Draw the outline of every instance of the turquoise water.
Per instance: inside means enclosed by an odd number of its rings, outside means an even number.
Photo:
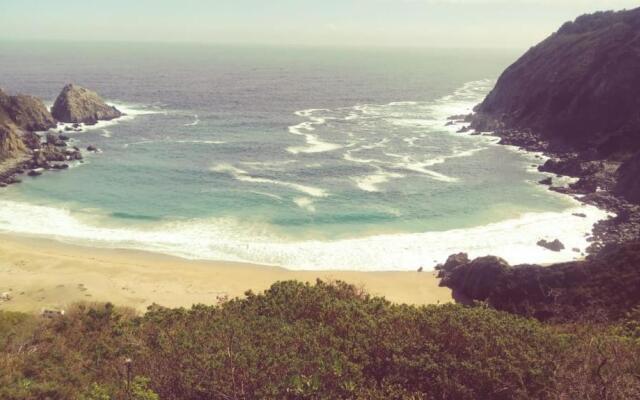
[[[189,257],[248,261],[300,268],[411,269],[442,258],[452,249],[475,251],[502,251],[494,243],[502,238],[506,246],[503,254],[533,252],[541,258],[556,257],[536,250],[534,237],[557,234],[547,221],[578,206],[571,199],[548,192],[534,183],[543,177],[531,167],[540,160],[495,143],[495,138],[456,133],[460,126],[445,126],[449,115],[469,112],[490,90],[497,75],[514,55],[455,50],[354,50],[187,46],[57,45],[20,45],[7,43],[0,45],[0,68],[7,91],[33,93],[52,103],[58,90],[69,80],[93,88],[129,115],[121,120],[102,124],[71,136],[78,146],[97,145],[103,152],[86,155],[85,162],[61,173],[49,173],[0,193],[0,229],[97,245],[146,249]],[[582,236],[594,219],[573,220],[567,222],[576,245],[584,246]],[[517,245],[503,239],[513,237],[513,229],[528,229]],[[481,229],[491,229],[491,239]]]

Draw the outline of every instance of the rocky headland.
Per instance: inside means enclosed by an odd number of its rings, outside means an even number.
[[[443,265],[439,266],[441,285],[449,287],[463,300],[485,301],[498,308],[544,318],[579,311],[581,315],[596,302],[618,299],[599,308],[610,314],[614,309],[627,310],[640,302],[640,298],[632,294],[640,285],[640,261],[637,242],[640,238],[640,98],[640,8],[616,12],[600,12],[578,17],[575,21],[566,23],[548,38],[532,48],[503,72],[493,89],[471,115],[451,117],[453,121],[463,122],[477,133],[498,135],[501,144],[517,146],[530,151],[543,152],[549,159],[538,169],[544,172],[578,179],[566,187],[553,186],[553,178],[539,181],[553,190],[572,195],[585,203],[594,205],[612,212],[615,216],[594,225],[587,260],[544,267],[531,265],[513,267],[492,256],[470,261],[461,255],[453,256]],[[537,243],[552,250],[560,248],[561,243]],[[596,293],[596,287],[602,287],[605,293]]]
[[[57,99],[51,113],[41,100],[35,97],[26,95],[8,95],[0,89],[0,187],[20,182],[19,175],[24,174],[31,176],[41,175],[44,170],[59,170],[68,168],[70,161],[82,160],[82,154],[79,148],[69,145],[69,137],[63,134],[61,129],[56,130],[61,122],[74,123],[74,126],[65,128],[72,131],[79,129],[79,124],[94,124],[101,120],[109,120],[120,117],[122,113],[115,108],[106,104],[96,93],[75,85],[66,85]]]
[[[565,23],[559,30],[527,52],[503,72],[492,91],[475,109],[472,115],[452,117],[468,124],[469,128],[499,136],[501,144],[518,146],[527,150],[545,153],[549,158],[539,169],[543,172],[576,178],[576,182],[566,187],[554,186],[552,180],[547,179],[539,182],[550,186],[551,190],[578,196],[581,201],[606,209],[619,216],[600,223],[595,227],[593,243],[588,252],[594,253],[609,243],[622,243],[640,237],[640,221],[634,217],[640,210],[640,186],[634,178],[640,170],[640,96],[636,95],[640,84],[640,7],[632,10],[615,12],[599,12],[578,17],[575,21]]]

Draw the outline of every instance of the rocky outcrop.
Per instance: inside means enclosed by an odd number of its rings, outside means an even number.
[[[551,143],[552,149],[584,152],[595,149],[598,158],[619,154],[623,155],[640,150],[640,96],[636,95],[640,84],[640,8],[628,11],[604,12],[581,16],[574,21],[564,24],[558,31],[526,53],[502,74],[493,90],[477,108],[473,124],[477,130],[510,130],[526,136],[520,139],[533,142],[537,139]]]
[[[453,296],[458,302],[467,303],[474,300],[485,299],[490,295],[497,279],[502,276],[505,270],[509,268],[508,262],[500,258],[492,256],[483,257],[470,261],[465,253],[459,253],[448,258],[444,265],[440,265],[435,268],[439,271],[438,277],[442,279],[440,285],[450,287],[453,291]]]
[[[53,116],[60,121],[70,123],[77,123],[94,124],[101,120],[110,120],[122,116],[122,113],[114,107],[107,105],[101,97],[97,93],[82,87],[71,84],[67,84],[63,89],[55,101],[52,111]]]
[[[634,203],[640,203],[640,153],[639,153],[629,159],[621,165],[617,172],[617,183],[615,187],[615,193]]]
[[[26,172],[28,176],[35,177],[41,175],[45,169],[63,169],[68,168],[67,162],[73,160],[81,160],[82,156],[79,149],[67,146],[69,138],[63,135],[55,135],[51,133],[42,136],[33,131],[45,130],[55,127],[56,122],[41,101],[35,97],[23,95],[10,96],[0,90],[0,187],[19,182],[18,175]]]
[[[558,252],[565,249],[565,247],[563,243],[558,239],[556,239],[552,241],[548,241],[544,239],[542,239],[537,242],[538,247],[539,246],[555,252]]]
[[[479,301],[486,302],[494,308],[541,319],[558,319],[562,320],[618,318],[640,304],[640,242],[631,242],[623,245],[609,246],[596,255],[587,260],[556,264],[545,267],[534,265],[509,266],[505,261],[495,257],[484,257],[469,261],[459,255],[456,262],[450,262],[451,258],[443,265],[436,266],[441,280],[440,285],[451,288],[457,301]]]
[[[56,121],[40,99],[32,96],[22,95],[9,96],[0,90],[0,109],[18,128],[29,131],[44,131],[56,127]]]
[[[4,121],[6,122],[0,122],[0,162],[8,159],[22,157],[26,155],[28,151],[27,147],[20,137],[19,129],[12,123]]]

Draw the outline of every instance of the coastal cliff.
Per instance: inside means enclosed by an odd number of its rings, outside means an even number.
[[[509,129],[529,132],[549,142],[551,150],[561,151],[596,152],[590,157],[599,158],[616,156],[623,157],[640,150],[640,97],[637,92],[640,85],[640,7],[629,11],[611,12],[602,12],[578,17],[575,21],[566,23],[555,33],[528,51],[501,75],[495,87],[481,104],[477,106],[474,124],[480,130]]]
[[[598,223],[594,231],[595,240],[589,252],[594,253],[608,244],[619,244],[640,237],[640,208],[640,188],[635,178],[640,172],[640,98],[636,93],[640,83],[640,7],[632,10],[600,12],[578,17],[575,21],[566,23],[555,33],[529,50],[503,72],[493,89],[475,109],[475,113],[466,119],[477,132],[491,132],[501,137],[501,144],[515,145],[529,150],[545,152],[550,159],[539,169],[544,172],[575,177],[579,180],[566,187],[549,187],[552,191],[581,196],[581,201],[606,209],[620,217]]]
[[[20,182],[17,176],[25,172],[32,176],[37,176],[47,169],[57,170],[69,168],[67,162],[83,159],[79,148],[66,144],[69,139],[66,135],[52,132],[59,122],[68,122],[94,124],[100,120],[110,120],[123,115],[114,107],[109,106],[94,92],[71,84],[65,86],[56,101],[52,114],[40,99],[27,95],[9,95],[0,89],[0,186]],[[68,126],[65,130],[74,130]]]
[[[500,75],[495,87],[465,120],[478,132],[490,132],[500,137],[502,143],[544,153],[550,159],[538,169],[545,172],[576,177],[578,181],[566,187],[549,187],[556,191],[577,196],[582,201],[611,211],[616,216],[595,225],[587,260],[545,266],[533,265],[510,266],[503,260],[491,256],[470,260],[462,253],[450,256],[446,263],[437,267],[442,286],[451,288],[457,300],[464,303],[485,302],[494,308],[541,319],[576,320],[580,319],[603,320],[620,318],[640,305],[640,205],[640,97],[637,92],[640,87],[640,8],[632,10],[585,15],[565,24],[548,38],[528,51]],[[552,179],[540,182],[551,186]]]

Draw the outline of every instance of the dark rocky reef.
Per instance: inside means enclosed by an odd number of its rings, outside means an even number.
[[[640,7],[629,11],[611,12],[600,12],[579,17],[573,22],[567,22],[554,34],[528,51],[502,74],[493,90],[476,109],[477,114],[472,124],[478,131],[511,130],[528,137],[520,140],[535,142],[540,139],[548,143],[551,149],[559,151],[593,152],[592,157],[600,158],[628,154],[640,150],[640,97],[637,92],[640,85]]]
[[[464,253],[450,256],[446,263],[436,267],[441,279],[440,285],[451,288],[455,299],[460,302],[469,303],[476,301],[485,302],[497,309],[544,320],[553,319],[566,321],[583,319],[596,320],[617,319],[640,304],[640,242],[631,242],[623,245],[608,246],[596,255],[587,260],[563,263],[549,266],[527,265],[510,266],[502,259],[495,257],[483,257],[470,261]]]
[[[111,120],[122,116],[122,113],[114,107],[107,105],[101,97],[97,93],[82,87],[71,84],[67,84],[55,101],[52,110],[52,114],[58,121],[70,123],[77,123],[94,124],[101,120]]]

